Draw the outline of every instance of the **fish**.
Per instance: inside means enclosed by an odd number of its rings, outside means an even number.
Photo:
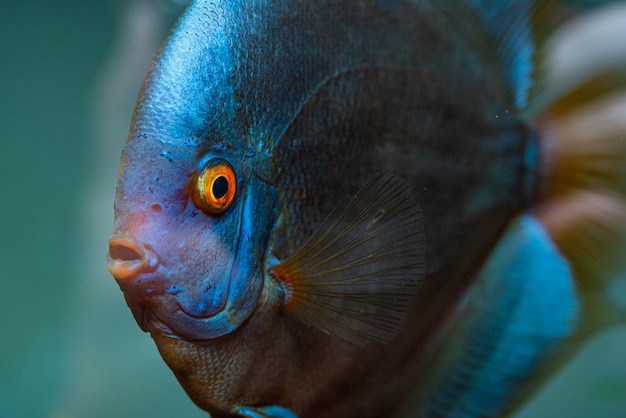
[[[599,278],[607,275],[591,261],[622,238],[616,226],[625,219],[625,141],[587,128],[570,132],[577,121],[596,121],[613,103],[582,113],[556,105],[528,115],[536,67],[532,27],[538,9],[547,2],[487,0],[194,1],[189,5],[157,53],[140,90],[118,173],[113,234],[109,241],[108,266],[140,328],[150,334],[161,355],[193,402],[214,417],[328,417],[497,416],[512,411],[536,386],[534,375],[548,376],[557,356],[592,327],[623,320],[624,312],[607,307],[601,319],[588,319],[588,304],[607,301]],[[579,293],[581,283],[593,290]]]

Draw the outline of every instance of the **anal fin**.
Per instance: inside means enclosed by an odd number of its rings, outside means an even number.
[[[572,276],[566,260],[561,256],[542,225],[533,217],[526,215],[512,223],[479,274],[473,287],[455,313],[452,328],[435,360],[431,363],[427,372],[420,378],[430,382],[426,394],[421,397],[417,417],[498,417],[510,412],[525,399],[545,376],[545,371],[553,364],[575,330],[579,307]]]

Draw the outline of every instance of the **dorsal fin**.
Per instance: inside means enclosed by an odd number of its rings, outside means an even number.
[[[527,105],[528,91],[532,84],[534,46],[532,38],[532,18],[535,2],[528,0],[465,0],[475,12],[491,37],[498,55],[515,104],[519,110]]]

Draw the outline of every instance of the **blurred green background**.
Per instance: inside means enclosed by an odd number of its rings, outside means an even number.
[[[139,330],[124,302],[121,292],[106,270],[107,238],[111,230],[114,189],[119,154],[127,132],[136,95],[152,55],[186,2],[182,0],[142,0],[89,2],[78,0],[3,2],[0,12],[0,291],[0,418],[205,417],[188,399],[156,352],[150,337]],[[521,413],[519,417],[557,416],[578,417],[626,417],[626,327],[601,332]]]

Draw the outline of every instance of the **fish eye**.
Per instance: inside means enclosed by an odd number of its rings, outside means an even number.
[[[234,200],[237,186],[236,176],[233,168],[227,161],[220,159],[212,159],[195,177],[192,195],[195,205],[206,213],[213,215],[219,214],[227,210]]]

